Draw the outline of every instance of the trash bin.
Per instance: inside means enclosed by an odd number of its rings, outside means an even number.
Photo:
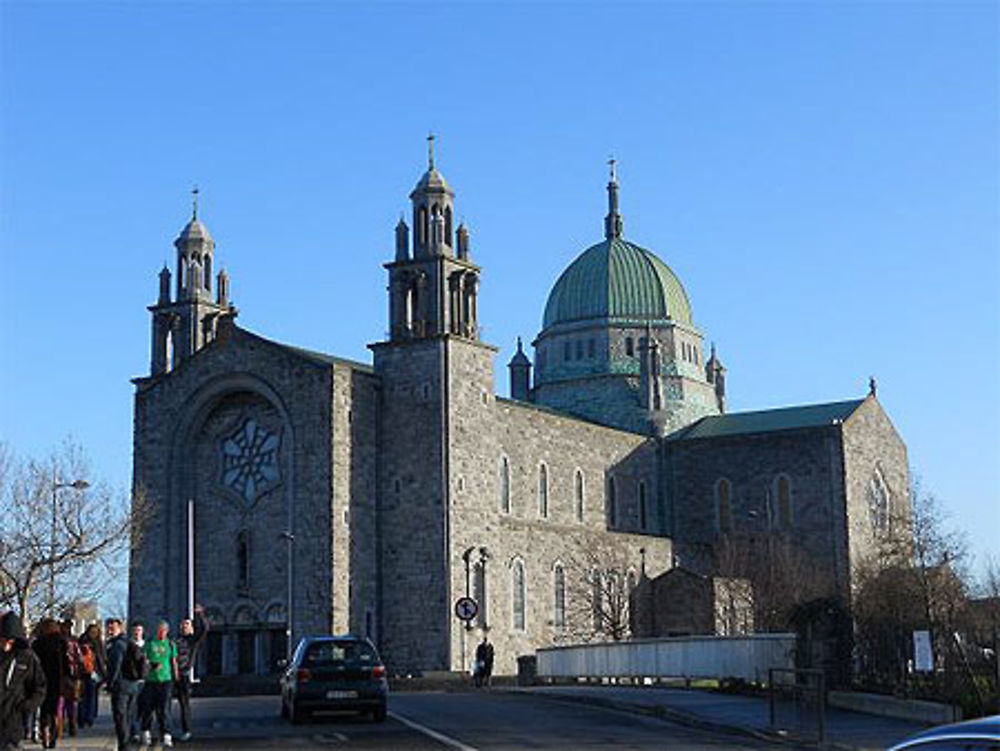
[[[537,659],[535,655],[524,655],[517,657],[518,674],[517,672],[517,682],[519,686],[526,686],[533,685],[535,681],[537,669]]]

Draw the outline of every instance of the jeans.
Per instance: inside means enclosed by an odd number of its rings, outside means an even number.
[[[145,704],[142,722],[142,730],[147,731],[152,730],[152,720],[155,713],[158,726],[160,740],[170,732],[169,717],[169,710],[172,682],[156,682],[147,680],[144,688]]]
[[[191,698],[191,682],[186,672],[180,679],[175,682],[174,687],[175,694],[178,702],[180,713],[180,722],[182,732],[187,733],[191,731],[190,723],[191,717],[190,696]]]
[[[118,751],[127,751],[133,747],[131,744],[132,728],[136,717],[139,692],[138,686],[131,682],[121,681],[122,685],[115,690],[111,692],[111,707],[115,730]]]

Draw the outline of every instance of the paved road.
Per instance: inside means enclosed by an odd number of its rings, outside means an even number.
[[[632,715],[606,709],[517,694],[493,693],[394,693],[390,699],[390,718],[381,724],[348,715],[322,715],[296,727],[278,718],[278,699],[271,697],[195,700],[196,739],[177,747],[210,751],[273,749],[358,749],[385,750],[526,751],[532,749],[572,750],[577,749],[668,749],[679,751],[720,751],[724,749],[755,751],[788,750],[790,746],[764,743],[743,737],[696,730],[661,720]]]

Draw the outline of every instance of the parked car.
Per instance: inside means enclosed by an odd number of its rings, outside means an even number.
[[[978,719],[938,726],[916,734],[891,747],[888,751],[1000,751],[1000,714]]]
[[[286,665],[280,680],[282,716],[290,719],[294,723],[302,722],[311,712],[328,710],[335,711],[343,710],[369,712],[377,723],[386,718],[388,689],[385,667],[371,641],[364,637],[352,635],[304,637],[297,646],[290,663]]]

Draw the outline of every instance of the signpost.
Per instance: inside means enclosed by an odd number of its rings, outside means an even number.
[[[929,672],[934,670],[934,663],[930,631],[924,630],[917,630],[913,632],[914,654],[914,670],[921,671]]]
[[[457,618],[468,623],[472,621],[478,613],[478,605],[473,598],[466,596],[460,598],[455,602],[454,611]]]

